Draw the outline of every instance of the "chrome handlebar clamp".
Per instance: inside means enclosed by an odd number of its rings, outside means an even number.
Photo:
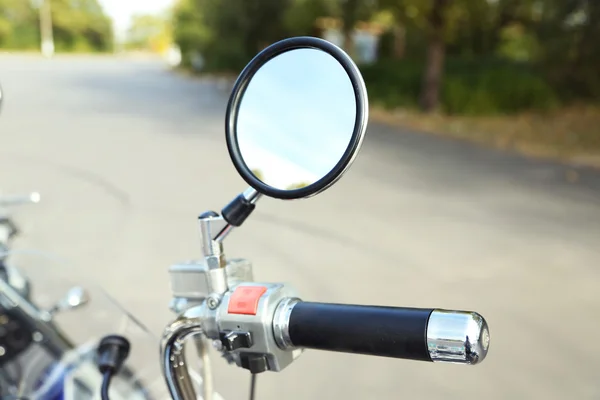
[[[170,307],[172,311],[178,314],[191,307],[202,304],[204,300],[210,297],[214,292],[212,291],[211,282],[213,275],[207,264],[200,261],[191,261],[172,265],[169,270],[172,298]],[[226,283],[227,287],[232,288],[242,282],[251,282],[253,278],[252,266],[251,262],[245,259],[231,259],[226,261],[225,269]]]

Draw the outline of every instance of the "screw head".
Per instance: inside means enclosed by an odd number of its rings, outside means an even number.
[[[32,339],[36,342],[38,343],[43,341],[44,338],[42,333],[38,331],[37,331],[32,334]]]
[[[220,300],[215,296],[212,295],[207,298],[207,304],[209,308],[210,309],[214,310],[215,309],[219,306]]]

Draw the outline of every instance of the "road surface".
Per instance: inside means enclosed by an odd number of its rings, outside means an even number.
[[[600,313],[600,174],[577,168],[578,181],[572,183],[573,168],[525,159],[457,142],[397,130],[372,123],[360,155],[343,180],[320,196],[302,201],[261,200],[257,210],[241,230],[233,232],[226,244],[227,255],[252,259],[257,280],[293,282],[305,300],[475,310],[485,316],[491,328],[491,350],[485,362],[475,368],[309,351],[282,373],[261,375],[258,382],[259,399],[390,399],[411,398],[434,399],[590,399],[599,397]],[[195,217],[205,209],[219,209],[246,187],[234,170],[226,150],[223,127],[227,94],[214,83],[173,75],[155,61],[63,56],[50,61],[31,56],[0,56],[0,79],[6,95],[0,122],[0,180],[3,192],[41,191],[42,204],[17,212],[25,233],[18,245],[45,249],[71,260],[70,278],[101,283],[158,335],[170,317],[167,266],[202,255]],[[245,398],[250,380],[246,372],[217,361],[217,387],[227,400]]]

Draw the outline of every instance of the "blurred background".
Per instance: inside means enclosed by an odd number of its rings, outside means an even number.
[[[499,399],[599,399],[600,344],[593,339],[600,326],[600,270],[600,105],[600,2],[593,0],[120,0],[0,0],[0,83],[4,92],[0,123],[0,190],[4,193],[41,192],[41,204],[18,210],[17,219],[23,231],[17,246],[52,252],[70,261],[60,272],[81,283],[100,283],[158,335],[170,318],[167,266],[202,255],[195,216],[208,209],[218,210],[245,187],[229,160],[224,139],[224,113],[233,78],[256,53],[276,40],[297,35],[320,36],[341,46],[353,57],[364,75],[372,108],[365,144],[351,171],[333,188],[307,201],[263,200],[250,220],[227,240],[227,255],[252,259],[257,280],[292,282],[306,300],[476,310],[487,318],[491,331],[491,350],[485,362],[472,368],[309,351],[281,374],[264,374],[258,381],[258,399],[350,398]],[[217,389],[226,399],[246,398],[250,376],[215,358]]]

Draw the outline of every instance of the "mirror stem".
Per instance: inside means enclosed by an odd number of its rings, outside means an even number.
[[[253,204],[255,204],[262,195],[262,194],[258,192],[258,191],[251,187],[247,188],[242,194],[247,200]]]
[[[205,257],[220,256],[222,252],[222,247],[221,240],[231,231],[232,227],[224,218],[213,211],[206,211],[198,217],[202,240],[202,249]]]
[[[214,257],[223,258],[223,248],[222,243],[226,236],[232,231],[234,227],[239,227],[252,212],[255,208],[255,204],[262,195],[254,189],[249,188],[224,207],[221,216],[213,211],[208,211],[201,214],[198,218],[201,232],[203,253],[205,257],[209,258]]]
[[[250,214],[254,211],[256,203],[261,196],[262,195],[253,188],[249,188],[239,195],[236,198],[223,208],[221,213],[223,217],[232,227],[240,227]]]

